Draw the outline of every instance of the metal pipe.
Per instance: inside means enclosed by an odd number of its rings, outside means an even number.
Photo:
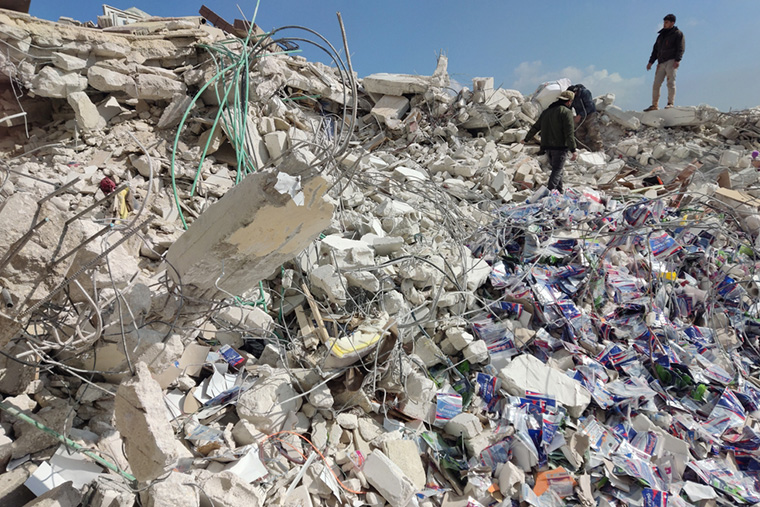
[[[4,287],[0,293],[1,294],[5,304],[6,308],[13,308],[14,305],[12,297],[9,291],[5,288]]]

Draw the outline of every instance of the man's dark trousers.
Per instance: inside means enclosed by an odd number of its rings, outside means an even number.
[[[560,192],[563,192],[562,175],[563,168],[567,155],[567,150],[546,149],[546,153],[548,157],[551,169],[551,172],[548,184],[548,189],[551,190],[556,189]]]

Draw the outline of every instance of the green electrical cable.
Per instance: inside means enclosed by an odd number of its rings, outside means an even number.
[[[99,456],[95,453],[81,446],[72,440],[62,435],[54,430],[30,417],[16,408],[3,402],[0,402],[0,409],[52,436],[62,443],[84,454],[109,469],[119,474],[131,482],[136,483],[136,478],[124,471],[116,465]]]

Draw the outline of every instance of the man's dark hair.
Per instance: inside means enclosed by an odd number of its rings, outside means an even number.
[[[674,23],[676,22],[676,16],[673,14],[668,14],[662,19],[665,21],[670,21]]]

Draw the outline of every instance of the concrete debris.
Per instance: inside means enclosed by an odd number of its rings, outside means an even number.
[[[430,76],[377,73],[361,78],[341,72],[342,62],[313,63],[274,43],[243,47],[247,21],[227,22],[204,6],[203,17],[160,19],[138,10],[105,8],[96,29],[71,20],[53,23],[10,11],[0,12],[0,65],[7,88],[0,88],[0,151],[4,158],[0,200],[0,504],[126,506],[348,505],[395,506],[593,505],[698,506],[760,503],[756,458],[760,409],[760,263],[760,108],[725,113],[701,104],[647,112],[623,111],[604,90],[595,98],[604,150],[583,150],[565,166],[565,192],[547,191],[548,162],[537,145],[520,143],[535,120],[571,82],[563,77],[543,84],[531,95],[495,87],[493,77],[479,77],[458,92],[451,92],[445,56]]]

